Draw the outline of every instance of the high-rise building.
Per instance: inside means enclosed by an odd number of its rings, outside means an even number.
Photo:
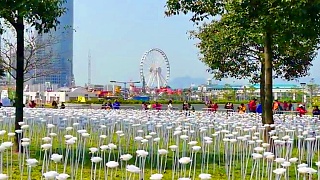
[[[60,23],[55,32],[53,29],[50,33],[42,34],[40,39],[38,43],[46,43],[46,41],[52,41],[53,38],[54,43],[48,48],[44,49],[37,53],[40,58],[46,56],[48,57],[49,50],[53,55],[50,60],[50,65],[54,70],[54,72],[48,71],[48,67],[43,68],[39,67],[35,67],[34,74],[37,77],[31,80],[31,84],[42,84],[49,83],[54,84],[59,86],[57,87],[68,87],[74,85],[73,64],[73,33],[74,31],[73,26],[74,10],[73,12],[74,4],[74,0],[67,0],[64,5],[66,9],[66,13],[62,15],[59,19]],[[46,75],[46,71],[48,72]]]

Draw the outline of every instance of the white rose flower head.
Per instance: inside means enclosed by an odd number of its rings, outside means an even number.
[[[159,149],[158,151],[159,155],[165,155],[169,152],[165,149]]]
[[[121,160],[126,161],[130,161],[128,160],[132,159],[133,156],[130,154],[123,154],[125,155],[121,155],[120,158]]]
[[[278,174],[276,175],[281,175],[285,173],[286,171],[286,169],[284,168],[278,168],[274,170],[273,169],[273,173]]]
[[[276,157],[275,162],[280,163],[282,163],[286,161],[284,158],[277,158]]]
[[[292,164],[288,161],[286,161],[281,164],[283,167],[288,167]]]
[[[72,135],[68,135],[68,134],[64,136],[66,140],[67,138],[67,140],[73,138],[73,136]]]
[[[203,173],[199,175],[199,178],[202,180],[210,180],[211,178],[211,174],[205,174]]]
[[[69,145],[71,145],[75,144],[76,141],[75,140],[71,138],[71,139],[66,140],[66,144]]]
[[[30,142],[30,139],[28,138],[22,138],[21,141],[26,142]]]
[[[56,179],[59,180],[66,180],[71,176],[67,174],[58,174],[60,175],[56,176]]]
[[[66,127],[66,131],[69,131],[73,130],[73,127]]]
[[[140,173],[141,169],[140,171],[140,168],[134,165],[127,165],[126,170],[127,171],[131,173]]]
[[[102,139],[106,139],[108,137],[105,135],[100,135],[101,140]]]
[[[144,150],[137,150],[136,153],[138,157],[144,157],[148,156],[148,152]]]
[[[14,145],[13,144],[12,142],[4,142],[0,145],[3,146],[6,148],[10,148]]]
[[[254,151],[259,152],[263,152],[264,150],[264,148],[262,147],[256,147],[255,146]]]
[[[192,150],[196,152],[200,151],[201,150],[201,146],[192,146]]]
[[[172,145],[168,147],[172,150],[170,151],[174,151],[179,148],[178,147],[177,145]]]
[[[55,127],[56,126],[52,124],[48,124],[47,127],[49,129],[51,129]]]
[[[259,159],[263,158],[263,155],[258,153],[253,153],[252,155],[253,159]]]
[[[22,141],[21,146],[25,147],[30,145],[30,142],[23,142]],[[0,145],[0,147],[1,147],[1,146]]]
[[[58,135],[55,133],[50,133],[49,135],[52,137],[56,137]]]
[[[41,145],[41,147],[43,150],[47,150],[51,148],[53,146],[50,144],[45,144]]]
[[[37,166],[38,162],[38,160],[34,159],[28,159],[26,160],[27,166],[33,167]]]
[[[50,171],[43,174],[43,175],[46,180],[53,180],[60,174],[55,171]]]
[[[21,129],[28,129],[29,127],[29,125],[23,125],[22,124]]]
[[[109,149],[112,150],[117,149],[117,146],[115,144],[111,143],[109,143],[108,146]]]
[[[179,137],[183,140],[187,140],[188,138],[188,136],[186,135],[182,135]]]
[[[98,152],[99,149],[95,147],[90,147],[92,148],[89,148],[90,153],[94,154],[94,153]]]
[[[102,158],[100,157],[91,157],[91,162],[96,163],[103,161],[102,160]]]
[[[150,178],[150,180],[161,180],[163,177],[163,175],[161,174],[152,174]]]
[[[56,163],[57,163],[61,161],[63,157],[63,155],[56,154],[52,154],[51,156],[51,160],[55,162]]]
[[[7,180],[9,178],[8,175],[4,174],[0,174],[0,180]]]
[[[294,157],[292,158],[291,159],[290,157],[289,162],[294,163],[296,163],[298,160],[298,158]]]
[[[6,131],[4,130],[0,130],[0,136],[7,134],[6,133]]]
[[[189,145],[194,146],[199,142],[195,141],[190,141],[188,144]]]
[[[16,136],[15,135],[15,133],[11,132],[10,131],[7,135],[10,137]]]
[[[90,137],[90,134],[85,132],[81,134],[83,138],[86,138]]]
[[[106,166],[109,168],[115,168],[119,166],[119,163],[115,161],[110,161],[106,163]]]
[[[100,146],[101,151],[109,150],[107,149],[109,148],[108,145],[104,145]]]
[[[15,133],[19,134],[23,133],[22,132],[21,128],[20,130],[15,130]]]
[[[51,141],[51,138],[49,137],[45,137],[41,139],[46,143],[47,143]]]
[[[179,163],[183,164],[187,164],[191,162],[191,161],[190,157],[183,157],[179,159]]]

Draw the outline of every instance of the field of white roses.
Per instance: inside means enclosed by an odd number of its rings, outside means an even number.
[[[14,131],[14,108],[0,108],[0,180],[9,179],[33,180],[51,179],[63,180],[67,179],[90,180],[110,179],[114,180],[160,180],[229,179],[227,180],[252,179],[258,180],[265,179],[320,179],[320,172],[318,168],[320,164],[320,144],[319,119],[307,116],[299,118],[294,115],[275,115],[275,125],[262,125],[260,115],[252,114],[193,112],[187,116],[185,112],[173,111],[107,110],[38,109],[25,109],[25,118],[20,122],[21,130]],[[19,137],[20,149],[13,146],[15,132]],[[267,134],[270,138],[268,142],[263,141],[266,133],[265,129],[270,127],[274,129]]]

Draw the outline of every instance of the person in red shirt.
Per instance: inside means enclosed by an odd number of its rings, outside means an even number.
[[[31,108],[35,108],[36,107],[36,103],[32,100],[29,104],[30,109]]]
[[[249,103],[248,107],[249,105],[249,111],[252,113],[256,113],[257,105],[256,103],[257,99],[252,99]]]
[[[160,103],[156,102],[155,103],[153,106],[154,109],[157,110],[161,110],[162,109],[162,105]]]
[[[211,103],[210,110],[213,111],[217,111],[218,109],[218,104],[216,103],[212,104]]]
[[[298,111],[300,118],[303,114],[304,116],[307,112],[303,105],[301,103],[296,110]]]

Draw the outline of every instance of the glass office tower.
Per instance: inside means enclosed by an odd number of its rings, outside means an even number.
[[[44,49],[40,52],[38,52],[38,57],[45,56],[49,52],[47,51],[53,52],[54,56],[52,59],[50,66],[55,69],[54,73],[51,72],[46,75],[41,75],[31,80],[31,84],[44,84],[49,83],[54,84],[59,86],[57,87],[69,87],[73,84],[74,80],[73,71],[73,34],[74,30],[73,27],[74,9],[73,11],[74,5],[74,0],[67,0],[64,5],[66,8],[66,13],[62,15],[59,19],[60,23],[56,31],[51,31],[50,33],[41,35],[41,38],[39,38],[39,43],[45,43],[49,38],[56,42],[48,49]],[[37,74],[45,74],[47,67],[42,69],[37,66],[33,73]]]

